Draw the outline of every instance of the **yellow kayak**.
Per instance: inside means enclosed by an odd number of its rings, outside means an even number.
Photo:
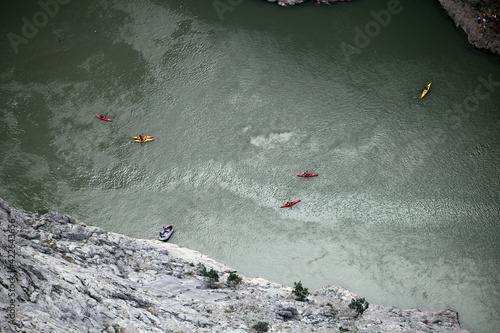
[[[424,90],[421,96],[422,99],[425,95],[426,95],[430,88],[431,84],[430,82]]]
[[[142,141],[138,139],[134,139],[134,142],[144,142],[142,143],[147,142],[154,141],[154,138],[153,137],[149,137],[143,140]]]
[[[146,135],[142,137],[144,138],[142,139],[146,139],[153,138],[153,136]],[[135,140],[139,140],[140,139],[139,136],[138,136],[131,137]]]

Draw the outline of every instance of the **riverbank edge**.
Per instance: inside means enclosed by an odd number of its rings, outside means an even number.
[[[476,18],[484,13],[489,17],[495,13],[500,15],[500,3],[495,5],[491,3],[474,0],[436,0],[442,10],[466,36],[468,43],[476,48],[496,55],[500,55],[500,33],[493,31],[493,24],[489,24],[486,30],[480,28]],[[269,2],[276,3],[284,7],[293,6],[307,1],[305,0],[266,0]],[[328,5],[343,2],[349,2],[353,0],[314,0],[318,4],[326,4]],[[387,0],[397,2],[397,0]]]
[[[417,309],[400,310],[392,306],[370,305],[360,316],[349,306],[350,302],[360,297],[340,286],[326,286],[311,293],[304,302],[296,300],[292,288],[262,279],[243,276],[233,269],[201,253],[170,243],[164,243],[157,240],[137,239],[106,231],[101,228],[88,226],[70,216],[57,213],[35,214],[12,207],[0,198],[0,247],[2,258],[6,265],[0,269],[0,305],[2,316],[0,327],[2,332],[201,332],[247,332],[256,331],[255,325],[267,325],[274,332],[367,332],[426,332],[431,331],[461,333],[470,332],[461,328],[458,313],[449,309],[439,312],[421,311]],[[218,281],[209,281],[200,271],[201,267],[217,272]],[[240,284],[232,285],[227,279],[233,273],[242,279]]]
[[[494,23],[486,23],[486,30],[481,28],[478,22],[478,17],[483,17],[483,12],[487,18],[491,18],[491,14],[500,13],[500,3],[494,4],[487,2],[482,2],[474,0],[437,0],[441,8],[452,20],[457,28],[458,28],[466,35],[468,43],[476,48],[495,55],[500,55],[500,34],[493,30]]]

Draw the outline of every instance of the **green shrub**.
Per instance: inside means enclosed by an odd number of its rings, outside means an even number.
[[[350,305],[349,303],[349,308],[356,310],[357,316],[361,316],[368,307],[369,305],[369,303],[365,301],[365,298],[355,298],[357,299],[352,299]]]
[[[259,322],[251,327],[257,332],[267,332],[269,328],[269,324],[266,322]]]
[[[231,286],[236,286],[242,282],[242,278],[239,276],[231,272],[227,279],[227,284]]]
[[[115,333],[119,333],[123,331],[122,330],[121,328],[118,324],[115,324],[111,325],[112,329],[113,328]],[[109,328],[110,325],[108,325]]]
[[[198,273],[203,276],[206,276],[207,272],[206,266],[201,263],[198,263],[197,268]]]
[[[208,272],[204,264],[199,263],[198,266],[198,270],[201,275],[207,278],[208,278],[208,280],[210,288],[213,288],[213,285],[214,283],[219,281],[219,276],[218,272],[213,269],[212,269],[209,271]]]
[[[296,297],[296,300],[301,301],[306,301],[307,296],[310,294],[308,290],[308,288],[304,288],[302,285],[301,281],[297,282],[299,283],[294,282],[294,288],[292,292]]]

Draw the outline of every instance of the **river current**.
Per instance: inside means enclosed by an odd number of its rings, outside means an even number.
[[[257,276],[288,285],[300,281],[311,290],[327,285],[342,285],[373,303],[435,311],[450,308],[459,312],[462,326],[474,332],[494,332],[500,325],[500,229],[499,225],[500,163],[500,59],[468,46],[465,37],[433,1],[357,1],[329,6],[309,3],[287,8],[261,1],[151,1],[61,1],[44,8],[37,3],[1,4],[0,129],[4,139],[0,144],[0,196],[13,205],[32,211],[59,211],[108,230],[140,238],[154,238],[162,225],[173,224],[175,232],[170,241],[203,252],[249,276]],[[155,141],[141,145],[130,138],[142,133],[155,136]],[[292,209],[279,208],[285,201],[301,199]],[[307,170],[320,176],[307,179],[295,176]],[[431,91],[421,100],[421,89],[431,81]],[[107,114],[114,122],[100,122],[94,115]]]

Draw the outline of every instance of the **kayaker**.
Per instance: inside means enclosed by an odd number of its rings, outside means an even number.
[[[287,201],[287,206],[291,206],[292,204],[293,203],[289,201],[288,203]]]
[[[309,174],[307,169],[304,173],[305,176],[308,176]]]

